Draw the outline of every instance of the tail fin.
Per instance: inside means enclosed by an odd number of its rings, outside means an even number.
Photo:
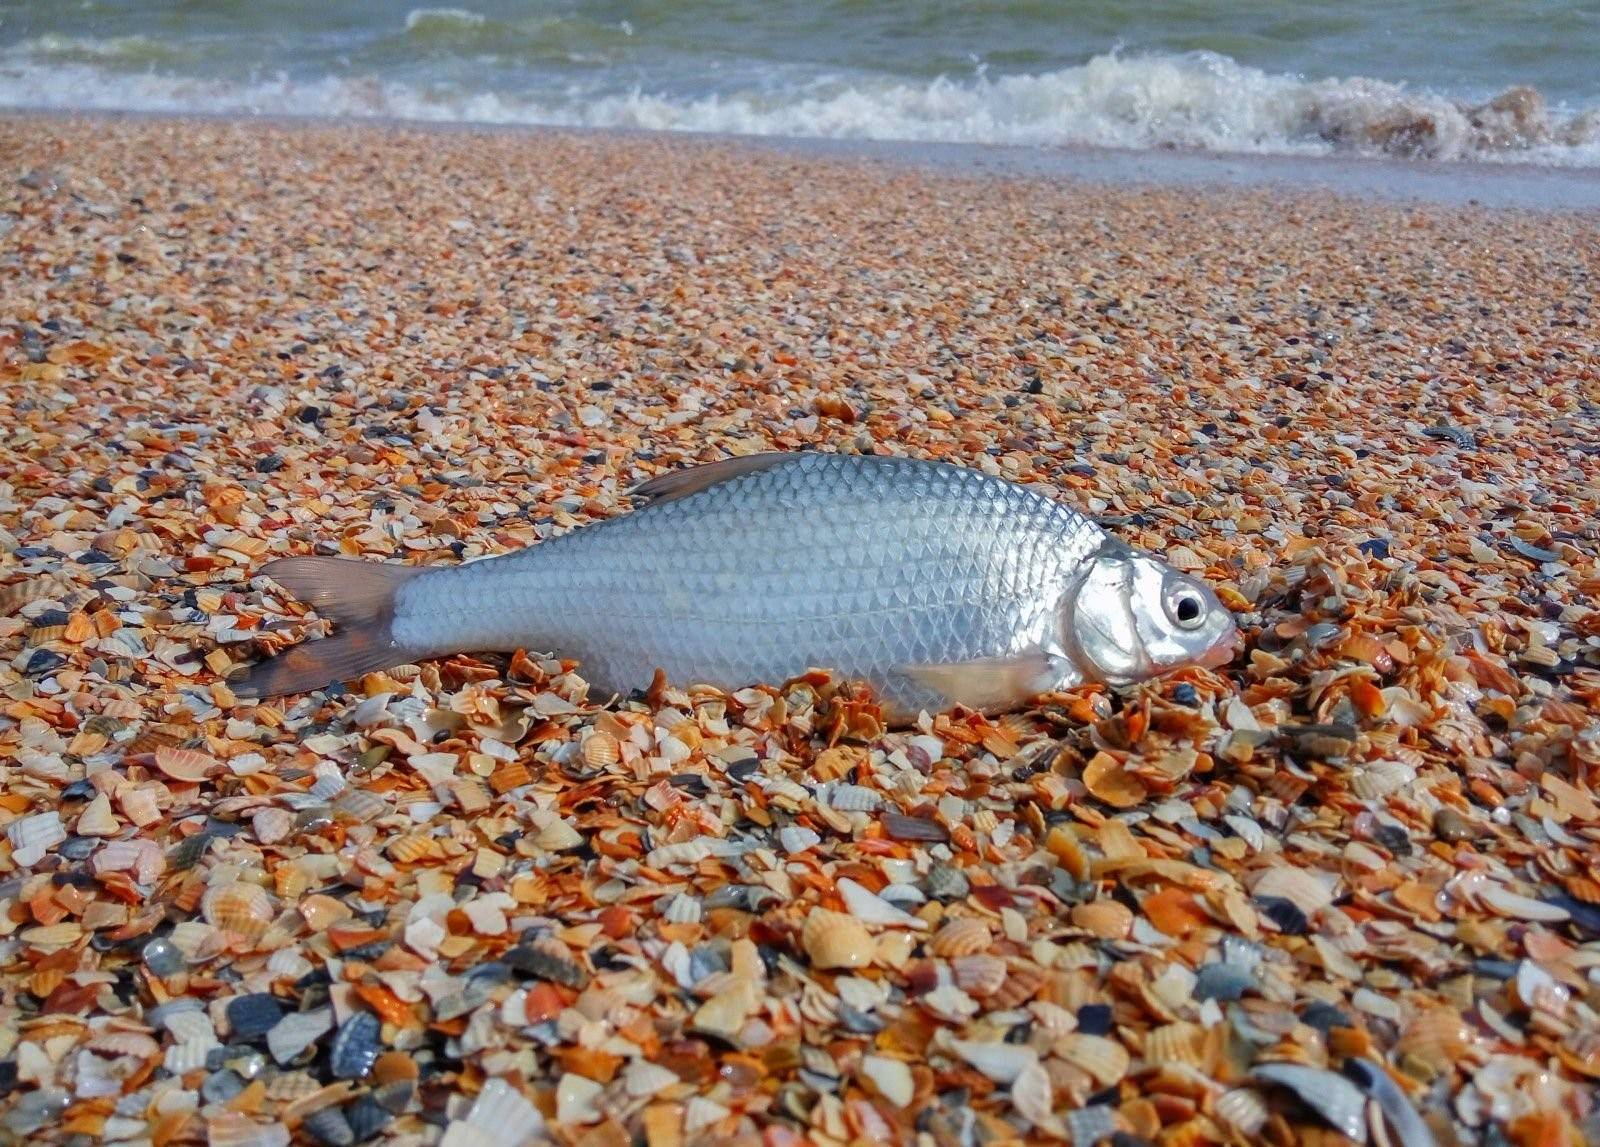
[[[259,572],[286,588],[336,625],[334,634],[324,639],[302,643],[254,667],[228,685],[240,697],[259,698],[313,690],[369,672],[408,662],[427,651],[407,649],[394,639],[395,595],[406,582],[427,571],[420,568],[381,563],[318,557],[297,557],[271,562]]]

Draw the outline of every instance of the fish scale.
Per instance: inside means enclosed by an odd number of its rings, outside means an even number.
[[[907,666],[960,663],[1015,654],[1054,636],[1059,602],[1108,535],[1086,517],[1032,490],[972,470],[915,460],[803,454],[507,555],[421,575],[399,589],[393,625],[396,641],[413,650],[529,648],[574,658],[597,692],[624,692],[647,685],[658,666],[677,684],[705,683],[733,689],[755,681],[779,682],[816,666],[872,682],[891,706],[937,709],[943,699],[902,672]]]

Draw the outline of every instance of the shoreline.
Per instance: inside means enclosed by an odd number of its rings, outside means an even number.
[[[939,173],[1129,187],[1182,188],[1323,194],[1397,204],[1478,207],[1570,214],[1600,213],[1600,168],[1325,155],[1299,156],[1229,152],[1118,149],[1078,146],[1054,148],[1017,145],[754,135],[682,131],[372,117],[245,115],[233,113],[67,110],[44,108],[0,108],[0,118],[76,121],[259,124],[282,127],[539,136],[698,143],[803,157],[860,159]]]

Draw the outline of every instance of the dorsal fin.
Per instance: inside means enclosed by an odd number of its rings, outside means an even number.
[[[632,488],[629,492],[632,497],[655,504],[662,504],[683,498],[723,482],[772,467],[805,456],[804,452],[767,452],[746,456],[734,457],[670,472],[650,479]]]

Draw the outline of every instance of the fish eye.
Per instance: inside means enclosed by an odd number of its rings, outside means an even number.
[[[1205,611],[1204,601],[1198,592],[1191,588],[1181,588],[1169,597],[1168,610],[1174,621],[1180,626],[1187,629],[1198,628],[1203,622]]]

